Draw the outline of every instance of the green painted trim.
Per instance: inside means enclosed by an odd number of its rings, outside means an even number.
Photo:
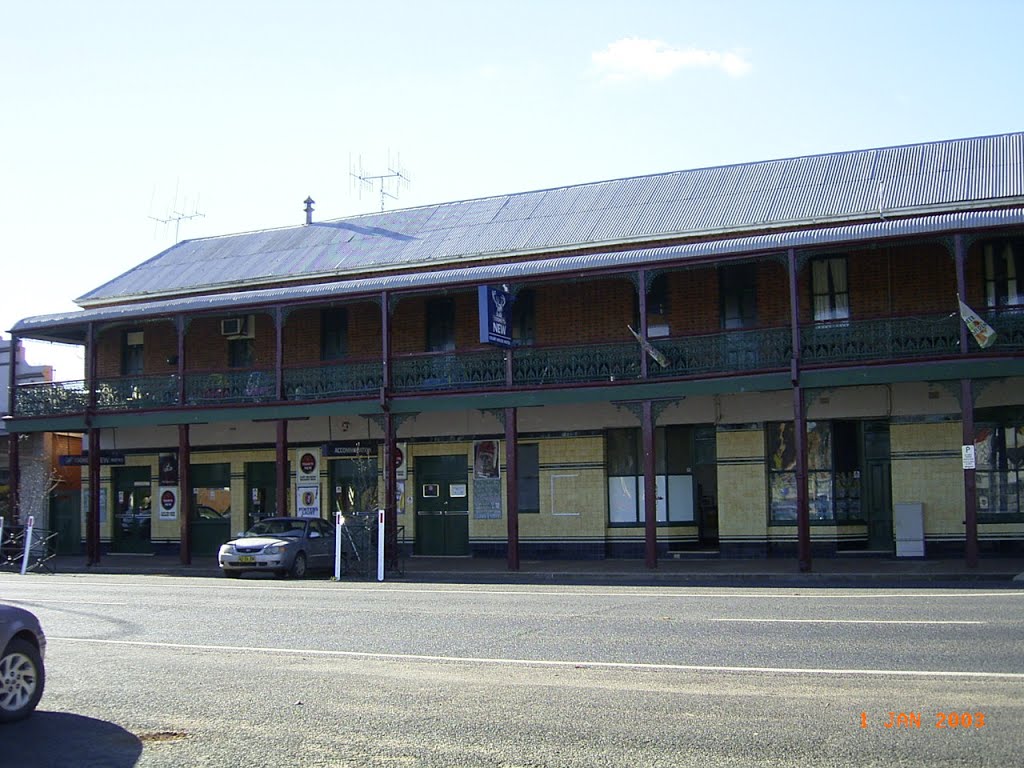
[[[23,434],[45,432],[83,432],[87,429],[84,415],[71,416],[30,418],[4,418],[4,425],[6,432]]]
[[[1001,378],[1024,375],[1024,358],[998,359],[979,359],[966,356],[961,359],[936,362],[923,362],[894,366],[861,366],[848,368],[823,370],[801,370],[799,383],[806,388],[832,387],[895,383],[972,379]]]

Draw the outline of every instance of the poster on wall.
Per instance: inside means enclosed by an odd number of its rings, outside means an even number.
[[[474,441],[474,477],[479,478],[499,478],[499,456],[498,447],[499,441],[495,440]]]
[[[297,516],[302,517],[321,517],[320,502],[320,489],[319,485],[301,485],[296,487],[296,504]]]
[[[396,469],[396,479],[401,480],[407,479],[407,443],[396,443],[395,465]]]
[[[396,483],[396,504],[397,514],[401,515],[405,513],[405,508],[407,503],[406,488],[406,480],[398,480]]]
[[[159,486],[158,493],[159,520],[177,520],[178,508],[179,491],[177,486]]]
[[[179,479],[178,474],[178,457],[176,453],[159,454],[159,479],[160,485],[168,487],[177,485]]]
[[[101,486],[99,490],[99,522],[102,524],[106,522],[107,515],[108,489]],[[82,489],[82,501],[81,508],[82,512],[83,530],[85,530],[84,525],[87,518],[89,507],[89,492],[87,487]]]
[[[314,484],[319,485],[320,465],[321,452],[319,447],[317,448],[302,448],[296,449],[295,455],[296,479],[296,485],[310,485]]]

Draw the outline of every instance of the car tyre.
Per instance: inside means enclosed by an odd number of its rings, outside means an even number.
[[[300,552],[297,553],[290,569],[289,574],[292,578],[301,579],[306,575],[307,569],[307,562],[305,553]]]
[[[45,683],[45,672],[43,662],[38,650],[31,642],[16,638],[10,642],[0,658],[0,722],[12,722],[26,717],[34,710],[42,695]]]
[[[234,578],[236,579],[240,577],[242,572],[240,571],[235,571],[227,569],[223,569],[223,575],[228,578]]]

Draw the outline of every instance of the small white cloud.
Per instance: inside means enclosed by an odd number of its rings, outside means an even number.
[[[662,41],[631,37],[612,42],[604,50],[592,53],[592,61],[598,73],[608,82],[619,82],[630,79],[665,79],[681,69],[717,69],[733,77],[743,76],[751,70],[751,64],[738,53],[713,51],[690,48],[675,48]]]

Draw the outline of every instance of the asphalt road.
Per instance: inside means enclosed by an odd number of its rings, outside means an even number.
[[[1015,766],[1024,754],[1024,591],[986,587],[947,589],[790,589],[364,584],[146,576],[0,575],[0,599],[30,608],[40,616],[49,637],[47,690],[36,715],[23,723],[0,727],[0,766],[504,766]]]

